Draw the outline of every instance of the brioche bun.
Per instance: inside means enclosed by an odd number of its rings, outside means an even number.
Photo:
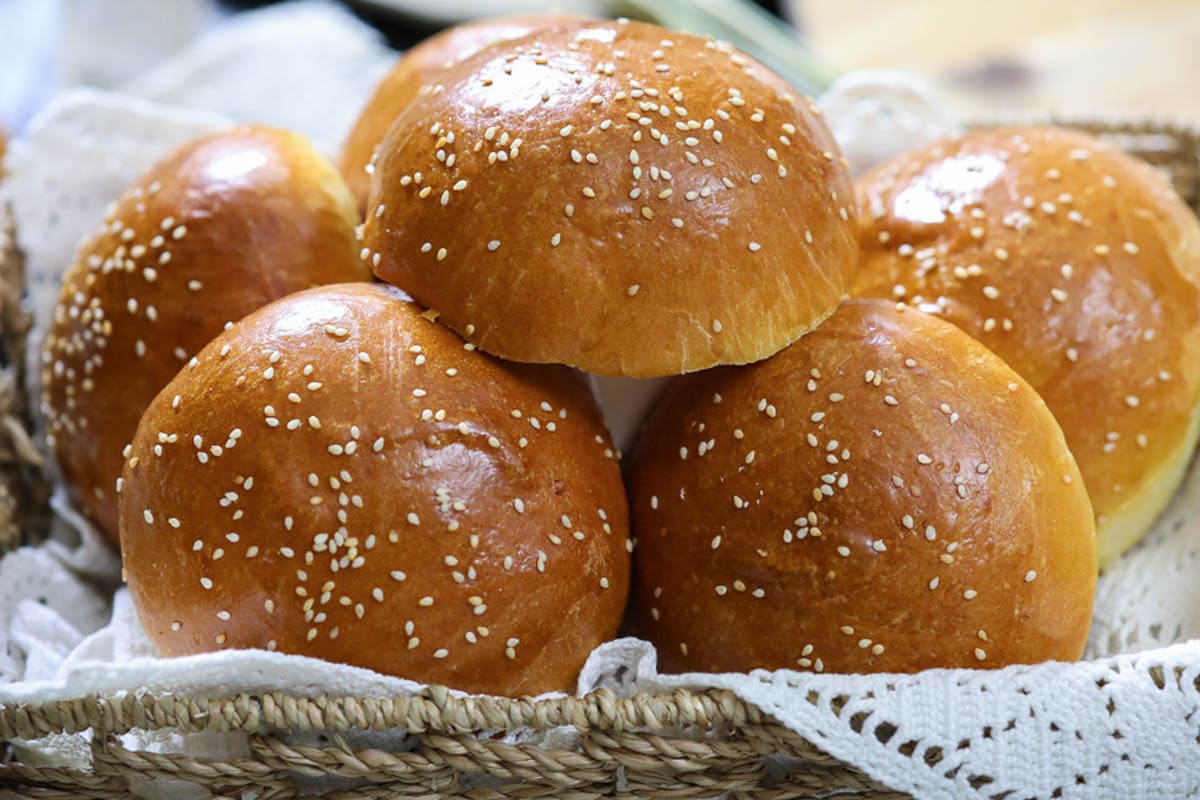
[[[634,21],[563,24],[484,50],[445,74],[441,91],[410,107],[394,124],[378,151],[363,239],[376,274],[440,313],[440,320],[488,352],[516,361],[562,363],[608,376],[655,377],[762,359],[790,343],[830,314],[848,287],[856,257],[853,186],[831,135],[811,102],[753,59],[726,45]]]
[[[468,691],[512,695],[571,689],[589,651],[616,633],[630,581],[627,512],[619,467],[594,401],[577,375],[563,368],[505,364],[482,354],[436,323],[391,286],[348,284],[302,292],[263,308],[214,340],[150,405],[134,439],[121,493],[122,543],[129,586],[142,624],[162,655],[171,656],[228,648],[265,648],[326,659]]]
[[[738,671],[785,668],[835,672],[911,672],[934,667],[982,667],[1080,657],[1089,627],[1097,575],[1092,511],[1078,470],[1054,418],[1033,389],[981,344],[944,321],[879,300],[850,300],[815,331],[770,359],[750,367],[718,369],[680,380],[649,418],[632,458],[629,480],[635,551],[636,604],[640,629],[659,649],[659,664],[668,671]]]
[[[1009,128],[976,131],[894,160],[861,180],[861,266],[854,293],[900,299],[954,323],[996,352],[1040,393],[1055,415],[1078,462],[1095,508],[1101,564],[1110,562],[1142,536],[1165,507],[1183,477],[1200,429],[1200,223],[1160,175],[1142,162],[1082,133],[1052,128]]]
[[[131,440],[143,411],[157,393],[224,325],[285,294],[328,282],[370,279],[355,240],[356,215],[346,187],[335,169],[299,135],[260,126],[246,126],[206,136],[186,145],[154,166],[111,207],[68,271],[42,352],[41,405],[51,446],[66,485],[87,517],[115,544],[118,534],[116,483],[121,471],[123,449]]]

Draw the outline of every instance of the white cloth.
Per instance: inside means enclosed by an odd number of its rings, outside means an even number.
[[[1200,794],[1200,751],[1195,740],[1200,713],[1200,642],[1185,642],[1200,631],[1200,469],[1193,470],[1183,491],[1147,541],[1102,577],[1087,662],[1014,667],[995,671],[932,671],[910,676],[801,674],[787,671],[744,675],[658,676],[654,651],[647,643],[626,639],[608,643],[595,652],[579,678],[580,693],[603,685],[622,692],[727,687],[817,745],[890,787],[928,798],[1046,797],[1059,788],[1064,798],[1177,797]],[[206,695],[270,691],[374,697],[408,695],[422,688],[410,681],[306,658],[258,651],[223,652],[178,659],[155,659],[123,589],[112,593],[118,565],[60,497],[55,504],[65,524],[52,543],[6,555],[0,567],[0,703],[33,702],[130,691]],[[43,116],[16,154],[5,194],[14,203],[22,245],[27,248],[35,303],[43,317],[78,240],[100,217],[104,205],[159,155],[198,133],[225,124],[223,116],[162,108],[136,99],[78,92],[63,98]],[[913,131],[944,132],[942,122],[904,124],[906,133],[889,138],[885,129],[858,130],[867,108],[879,106],[859,81],[854,98],[825,105],[839,138],[877,159],[890,147],[915,144]],[[124,738],[128,747],[223,756],[243,751],[239,736],[205,737],[134,733]],[[51,763],[84,764],[89,754],[77,736],[21,744],[21,758]],[[901,93],[904,115],[918,115],[929,99]],[[140,790],[146,797],[180,797],[178,784]],[[570,747],[573,732],[559,729],[540,740]],[[626,408],[645,403],[644,397],[615,398],[607,407]],[[208,89],[183,92],[190,98],[213,97]],[[391,737],[378,746],[403,747],[403,738]],[[237,117],[236,101],[216,110]],[[878,96],[896,98],[887,81]],[[190,55],[187,64],[211,63]],[[169,92],[146,92],[166,101]],[[242,74],[228,66],[221,75]],[[941,760],[926,758],[936,748]]]
[[[149,100],[221,115],[237,122],[257,122],[297,131],[308,136],[319,150],[333,157],[380,79],[399,57],[383,43],[381,35],[361,23],[340,5],[320,0],[303,0],[235,16],[161,64],[123,85],[120,90]]]
[[[837,79],[826,94],[819,98],[818,104],[830,122],[839,146],[856,176],[892,156],[961,130],[962,126],[941,103],[927,82],[914,75],[897,71],[866,70],[847,74]]]

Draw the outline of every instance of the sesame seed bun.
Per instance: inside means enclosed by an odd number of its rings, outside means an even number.
[[[747,367],[718,369],[682,379],[648,420],[632,460],[629,482],[635,553],[636,596],[642,632],[659,648],[659,664],[667,670],[746,671],[755,668],[796,668],[832,672],[911,672],[934,667],[990,667],[1080,657],[1089,627],[1096,577],[1095,544],[1091,507],[1077,468],[1053,416],[1032,388],[986,348],[945,321],[879,300],[850,300],[814,332],[767,361]]]
[[[831,135],[812,104],[771,71],[729,46],[637,22],[598,22],[561,25],[486,49],[444,75],[443,90],[414,105],[396,121],[378,151],[363,239],[376,274],[442,314],[439,319],[488,352],[516,361],[560,363],[611,376],[654,377],[762,359],[790,343],[830,314],[847,288],[856,259],[853,186]]]
[[[1138,160],[1079,132],[1046,128],[984,130],[939,143],[884,165],[861,181],[861,265],[855,293],[900,299],[947,319],[983,342],[1032,384],[1053,411],[1080,466],[1096,512],[1101,564],[1109,563],[1141,537],[1165,507],[1183,477],[1200,428],[1200,224],[1163,177]]]
[[[449,68],[491,45],[522,37],[537,29],[573,18],[555,14],[531,14],[488,18],[450,27],[407,50],[381,82],[359,116],[343,147],[340,168],[360,210],[365,210],[369,194],[371,164],[376,148],[396,118],[414,101],[437,90],[436,79]]]
[[[115,545],[118,535],[116,484],[121,471],[123,448],[130,442],[144,409],[176,372],[228,323],[285,294],[328,282],[370,279],[355,239],[356,212],[340,175],[300,135],[250,125],[203,137],[162,160],[116,201],[68,270],[42,354],[41,403],[51,445],[64,481],[83,511]]]
[[[505,364],[473,350],[391,286],[348,284],[302,292],[263,308],[214,340],[152,403],[140,425],[125,471],[120,504],[127,581],[142,623],[162,655],[170,656],[227,648],[264,648],[317,657],[474,692],[513,695],[571,689],[589,652],[617,631],[629,583],[627,509],[618,463],[591,395],[577,375],[563,368]]]

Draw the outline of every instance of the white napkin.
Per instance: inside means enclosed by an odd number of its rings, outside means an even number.
[[[913,74],[890,70],[865,70],[849,73],[837,79],[829,90],[818,102],[854,175],[861,175],[875,165],[901,152],[919,147],[934,140],[961,130],[962,126],[939,100],[929,84]]]
[[[164,62],[121,87],[124,92],[158,102],[221,115],[238,122],[259,122],[304,133],[325,155],[336,156],[343,141],[379,80],[399,57],[383,43],[382,37],[338,4],[316,0],[301,0],[235,16]]]

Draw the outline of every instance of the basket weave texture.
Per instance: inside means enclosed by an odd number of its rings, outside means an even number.
[[[320,785],[335,800],[405,797],[431,797],[494,800],[549,797],[577,800],[600,798],[708,798],[727,792],[740,799],[779,800],[835,795],[887,800],[909,797],[877,783],[857,769],[831,757],[730,692],[715,690],[620,698],[607,689],[578,698],[544,700],[456,697],[436,686],[418,696],[377,699],[345,697],[307,698],[278,693],[217,698],[164,696],[135,692],[113,697],[86,697],[50,703],[0,705],[0,736],[6,748],[0,768],[0,798],[127,798],[142,780],[180,779],[202,786],[216,797],[292,798]],[[41,471],[29,466],[26,437],[9,420],[26,420],[18,392],[6,389],[13,364],[19,364],[28,323],[14,303],[12,281],[19,281],[19,263],[12,252],[5,258],[4,226],[0,225],[0,319],[6,351],[0,363],[0,545],[11,520],[41,519],[46,490],[36,484]],[[1200,128],[1155,121],[1049,120],[1096,134],[1164,169],[1187,204],[1200,214]],[[125,749],[117,737],[131,731],[246,733],[249,754],[233,761]],[[20,762],[13,741],[90,732],[91,769],[76,769]],[[501,734],[545,731],[566,726],[577,734],[570,749],[506,742]],[[391,732],[388,750],[362,746],[364,732]],[[13,500],[35,504],[32,510],[19,508]]]

